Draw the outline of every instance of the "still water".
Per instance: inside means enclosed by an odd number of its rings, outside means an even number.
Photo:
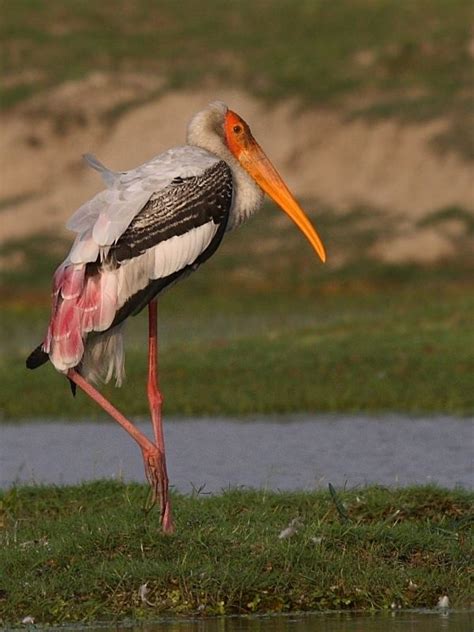
[[[447,613],[428,611],[407,611],[380,615],[317,614],[259,617],[229,617],[212,619],[192,620],[168,619],[151,624],[135,625],[128,627],[101,627],[87,628],[88,632],[110,632],[117,630],[126,630],[136,632],[439,632],[473,632],[473,618],[470,612],[453,612]]]
[[[370,418],[339,416],[293,416],[246,419],[166,419],[166,435],[170,478],[175,488],[183,492],[202,487],[209,492],[219,491],[228,486],[266,487],[272,489],[314,489],[328,484],[353,486],[374,483],[393,485],[434,482],[450,488],[458,484],[469,487],[473,484],[472,450],[474,435],[474,419],[408,417],[395,415]],[[0,424],[0,485],[6,487],[19,482],[71,483],[98,478],[119,478],[144,481],[140,451],[123,431],[111,421],[96,422],[36,421]],[[162,619],[151,624],[109,625],[87,628],[88,632],[111,632],[117,630],[142,632],[474,632],[472,613],[464,611],[397,611],[376,615],[317,614],[259,617],[230,617],[210,619]],[[136,425],[149,434],[149,423],[142,421]],[[77,630],[86,628],[72,627],[63,629]]]
[[[423,418],[394,415],[367,418],[360,416],[292,416],[245,419],[166,419],[165,424],[168,468],[172,485],[181,492],[190,492],[196,487],[208,492],[220,491],[230,485],[287,490],[327,487],[328,482],[338,486],[354,486],[375,483],[387,485],[404,485],[433,482],[448,487],[459,485],[471,487],[473,483],[472,449],[474,444],[474,418],[453,418],[447,417]],[[5,487],[21,482],[67,484],[99,478],[116,478],[143,481],[143,468],[140,452],[125,432],[112,421],[90,422],[36,421],[0,424],[0,486]],[[136,424],[150,435],[150,423],[142,421]]]

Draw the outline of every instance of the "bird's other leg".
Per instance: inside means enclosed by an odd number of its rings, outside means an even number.
[[[165,533],[172,533],[174,529],[171,512],[171,507],[168,490],[169,484],[166,465],[165,448],[162,418],[162,405],[163,399],[158,386],[158,371],[157,366],[158,362],[157,325],[157,301],[153,300],[148,304],[149,328],[148,351],[148,378],[147,391],[153,428],[158,454],[154,453],[149,455],[145,454],[148,458],[147,469],[147,475],[153,491],[153,502],[160,498],[162,528]]]
[[[141,432],[96,389],[84,379],[85,378],[72,368],[67,373],[68,378],[71,382],[79,387],[97,403],[116,421],[120,424],[133,439],[137,442],[141,449],[144,456],[145,464],[145,468],[147,468],[147,463],[154,458],[159,460],[159,448],[152,442]]]

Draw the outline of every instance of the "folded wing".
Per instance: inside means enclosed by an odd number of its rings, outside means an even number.
[[[104,349],[113,347],[105,334],[122,323],[131,314],[135,314],[166,287],[192,271],[213,254],[224,234],[232,202],[232,176],[229,166],[209,152],[193,147],[184,147],[171,150],[129,173],[113,173],[94,159],[94,168],[106,172],[104,178],[109,187],[77,210],[68,223],[68,227],[78,233],[68,257],[56,272],[53,285],[52,316],[41,351],[49,357],[57,369],[64,372],[79,365],[92,346],[97,363],[102,355],[96,338],[103,335]],[[113,358],[102,358],[107,365],[102,373],[110,377]]]

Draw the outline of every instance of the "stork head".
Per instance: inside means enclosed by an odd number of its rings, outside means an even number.
[[[229,154],[244,169],[263,191],[269,195],[275,202],[294,222],[306,237],[323,262],[327,259],[325,249],[317,232],[273,165],[257,142],[254,138],[248,125],[240,116],[231,110],[223,102],[214,102],[193,118],[188,128],[188,142],[204,147],[226,160]]]

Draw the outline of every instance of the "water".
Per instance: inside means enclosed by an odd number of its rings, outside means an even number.
[[[403,611],[376,615],[316,614],[258,617],[227,617],[211,619],[164,619],[155,623],[131,625],[127,627],[111,626],[87,628],[89,632],[110,632],[118,630],[126,630],[137,632],[324,632],[473,632],[473,613],[465,612]]]
[[[342,416],[295,416],[264,418],[243,421],[224,419],[167,420],[165,426],[170,476],[173,485],[183,493],[202,486],[207,491],[219,491],[225,487],[239,485],[277,489],[314,489],[328,484],[353,486],[371,483],[394,485],[433,482],[449,487],[457,485],[473,486],[472,457],[473,419],[437,418],[414,418],[392,415],[373,418]],[[72,483],[101,477],[144,481],[140,452],[131,439],[110,420],[98,423],[33,421],[20,423],[4,423],[0,425],[0,485],[4,487],[19,482]],[[146,624],[131,623],[127,626],[108,625],[86,628],[91,632],[109,632],[120,630],[149,632],[473,632],[472,613],[464,611],[395,611],[383,614],[294,614],[286,616],[234,617],[191,619],[169,618]],[[149,434],[149,422],[140,422],[138,426]],[[78,631],[84,627],[61,628]]]
[[[196,487],[213,493],[229,486],[243,486],[287,490],[308,490],[332,484],[354,486],[367,484],[402,485],[433,482],[448,487],[459,485],[470,487],[473,482],[472,456],[474,419],[461,419],[445,417],[422,418],[392,415],[369,419],[359,416],[291,416],[253,419],[244,421],[224,419],[165,420],[165,430],[170,481],[178,491],[189,492]],[[106,420],[97,423],[36,421],[0,424],[0,486],[6,487],[19,482],[70,484],[98,478],[116,478],[143,481],[143,467],[140,452],[125,432],[112,421]],[[149,422],[139,422],[138,426],[149,434]]]

